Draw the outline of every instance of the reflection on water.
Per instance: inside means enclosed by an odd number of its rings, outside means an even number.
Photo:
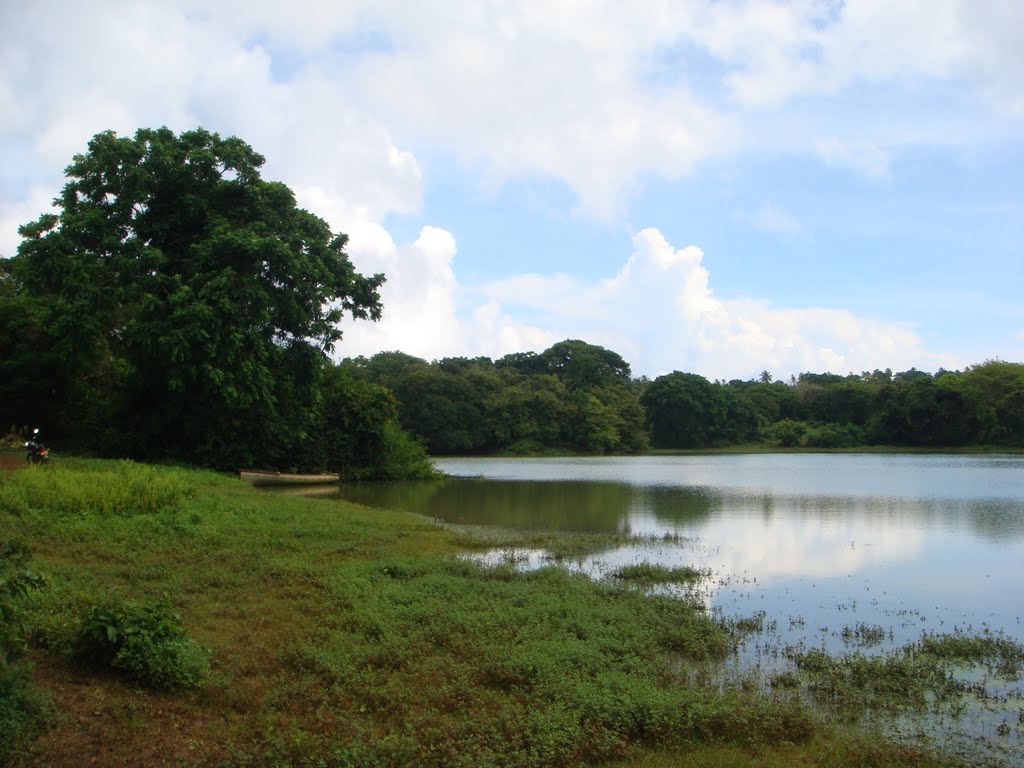
[[[993,631],[1024,642],[1021,585],[1024,581],[1024,457],[855,454],[770,454],[568,459],[452,459],[436,462],[451,477],[441,482],[343,486],[344,497],[367,504],[410,510],[446,522],[545,531],[563,530],[639,534],[649,537],[648,544],[608,550],[569,565],[600,577],[625,564],[645,561],[710,569],[713,575],[701,597],[710,610],[727,618],[765,613],[774,628],[772,644],[824,648],[834,653],[846,653],[852,626],[881,627],[889,649],[918,640],[923,632]],[[1004,715],[1014,721],[1008,747],[1020,758],[1024,745],[1015,709]],[[764,648],[754,645],[741,651],[738,663],[764,663]],[[513,553],[522,567],[543,565],[543,553]],[[1000,694],[1024,694],[1020,681],[1003,689]],[[988,719],[979,727],[991,730],[1004,721]],[[675,534],[674,543],[663,542],[663,534]],[[858,649],[878,653],[883,647]]]
[[[627,532],[629,528],[629,513],[634,496],[633,489],[620,483],[572,481],[548,482],[524,481],[492,481],[479,478],[452,478],[437,482],[418,482],[356,485],[342,488],[342,495],[349,500],[376,506],[404,509],[451,523],[486,525],[545,531],[566,530],[593,532]]]
[[[662,533],[703,531],[714,535],[713,529],[733,521],[761,525],[768,532],[793,525],[883,531],[929,531],[986,538],[1007,546],[1024,538],[1024,459],[1002,459],[895,456],[890,466],[882,457],[770,455],[757,457],[762,463],[741,462],[737,456],[697,457],[529,460],[489,459],[441,460],[438,467],[453,476],[441,482],[414,482],[342,486],[343,497],[366,504],[406,509],[448,522],[549,530]],[[860,493],[850,491],[860,482]]]
[[[655,539],[671,533],[697,542],[681,550],[630,547],[602,553],[598,559],[616,566],[641,559],[661,558],[712,569],[721,587],[708,595],[709,606],[745,609],[750,594],[759,607],[814,614],[820,603],[874,605],[878,612],[907,610],[911,605],[936,617],[936,627],[997,625],[1021,636],[1019,587],[1024,577],[1024,457],[886,454],[754,454],[644,457],[535,459],[445,459],[437,465],[452,477],[440,482],[395,483],[342,487],[344,497],[363,503],[410,510],[446,522],[545,531],[561,530],[642,534]],[[756,578],[757,589],[737,589]]]

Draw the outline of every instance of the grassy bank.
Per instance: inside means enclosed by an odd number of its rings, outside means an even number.
[[[953,764],[940,758],[823,724],[784,687],[769,693],[720,687],[711,671],[731,650],[731,633],[685,601],[644,593],[631,582],[649,574],[628,573],[602,584],[553,566],[524,574],[511,566],[487,567],[462,559],[458,553],[492,545],[467,533],[445,530],[422,518],[331,501],[264,494],[217,474],[114,462],[72,461],[0,474],[0,538],[21,541],[32,555],[31,568],[46,575],[47,586],[17,599],[28,638],[32,689],[48,697],[51,711],[42,730],[10,747],[6,760],[17,766],[127,765],[290,766],[667,766],[671,765],[926,766]]]

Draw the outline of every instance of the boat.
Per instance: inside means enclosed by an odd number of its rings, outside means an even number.
[[[239,471],[240,478],[244,481],[248,482],[255,486],[282,486],[311,485],[337,483],[341,479],[338,474],[325,473],[317,474],[305,474],[285,473],[267,470],[243,470]]]

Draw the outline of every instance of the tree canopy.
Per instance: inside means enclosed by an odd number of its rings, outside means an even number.
[[[54,434],[75,425],[79,433],[65,437],[107,448],[123,442],[133,454],[187,459],[218,466],[304,464],[303,448],[316,424],[319,380],[327,353],[342,336],[342,317],[378,319],[381,312],[378,290],[385,277],[359,275],[345,254],[346,235],[332,233],[326,221],[298,207],[288,186],[260,178],[264,158],[239,138],[223,138],[200,128],[178,134],[163,128],[138,130],[133,137],[120,137],[110,131],[97,134],[65,170],[68,180],[56,202],[60,213],[44,215],[19,229],[23,239],[16,256],[5,264],[7,291],[32,304],[17,320],[40,339],[46,365],[58,368],[44,403],[33,403],[35,421],[49,421]],[[11,350],[24,363],[32,354],[23,348]]]
[[[487,357],[442,359],[431,363],[397,352],[386,352],[353,362],[370,381],[388,386],[396,395],[402,425],[437,453],[533,452],[555,450],[589,453],[634,452],[648,446],[638,394],[632,389],[628,365],[616,352],[578,340],[565,340],[540,353],[514,353],[493,361]]]

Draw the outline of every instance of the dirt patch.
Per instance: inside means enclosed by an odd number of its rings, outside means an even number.
[[[4,453],[0,453],[0,471],[11,471],[25,467],[27,463],[24,455]]]
[[[211,765],[223,757],[224,723],[212,721],[200,704],[201,694],[164,694],[140,689],[101,673],[92,673],[56,659],[41,657],[34,668],[33,682],[50,696],[56,714],[48,730],[30,746],[18,767],[77,768],[84,766],[144,766],[152,768]]]

